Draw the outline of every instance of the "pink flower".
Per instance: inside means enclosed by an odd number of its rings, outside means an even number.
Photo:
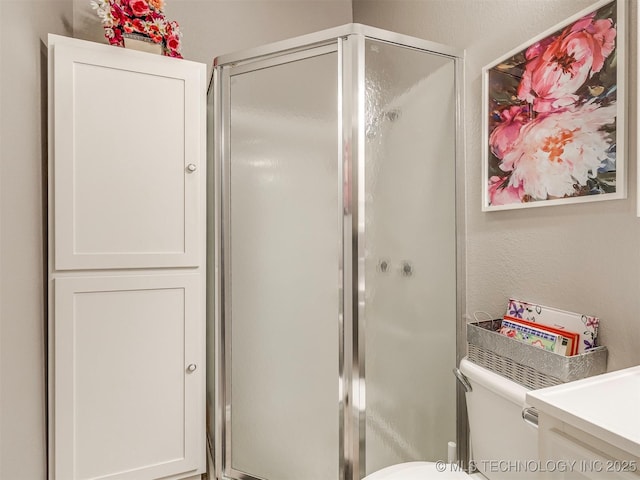
[[[130,4],[132,0],[109,0],[111,4],[112,3],[119,3],[121,9],[125,17],[129,17],[133,16],[133,15]]]
[[[124,46],[123,34],[138,33],[145,35],[155,43],[162,43],[164,55],[181,58],[180,49],[181,35],[177,21],[167,21],[162,11],[164,0],[93,0],[94,7],[103,24],[106,38],[113,45]]]
[[[105,27],[105,35],[111,45],[123,46],[123,42],[122,31],[119,27]]]
[[[507,327],[503,327],[500,329],[500,333],[507,336],[512,338],[516,336],[516,332],[514,329]]]
[[[597,329],[599,325],[599,319],[595,317],[586,316],[586,326],[587,328],[591,327],[595,327]]]
[[[172,35],[175,29],[176,32],[177,31],[179,27],[176,21],[171,21],[166,23],[166,29],[167,35]]]
[[[136,18],[131,21],[134,31],[144,34],[145,32],[145,25],[140,19]]]
[[[504,155],[511,147],[518,137],[522,126],[530,120],[529,109],[529,105],[519,105],[506,108],[500,112],[501,121],[493,130],[489,138],[489,144],[492,152],[497,158],[502,159]]]
[[[608,156],[608,150],[612,141],[602,127],[606,125],[614,124],[616,119],[616,105],[601,106],[595,103],[588,103],[579,107],[573,106],[560,111],[541,115],[522,127],[519,138],[505,155],[500,165],[501,170],[511,172],[508,185],[535,200],[543,200],[552,197],[570,196],[576,193],[576,186],[584,186],[589,178],[596,177],[598,170]]]
[[[523,186],[515,187],[508,185],[508,177],[502,177],[494,176],[489,179],[489,203],[492,205],[503,205],[515,203],[521,203],[524,193]]]
[[[178,51],[180,47],[180,42],[178,37],[174,35],[171,35],[166,38],[166,47],[172,51]]]
[[[601,70],[607,57],[612,53],[615,47],[616,30],[611,19],[594,20],[595,11],[579,20],[561,32],[557,37],[544,40],[529,47],[524,55],[527,60],[526,68],[518,90],[518,98],[533,104],[533,109],[538,112],[547,112],[574,104],[577,99],[575,92],[594,74]]]
[[[146,0],[130,0],[129,4],[133,15],[140,17],[149,14],[150,10],[149,6]]]
[[[120,5],[119,5],[115,3],[111,3],[110,6],[111,14],[113,17],[117,25],[119,25],[123,24],[126,18],[126,17]]]

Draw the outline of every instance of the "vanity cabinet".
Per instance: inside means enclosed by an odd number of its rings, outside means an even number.
[[[49,360],[49,480],[157,480],[199,479],[205,470],[205,176],[205,65],[52,35],[49,39],[49,174],[48,178]]]
[[[539,452],[541,460],[542,479],[593,480],[640,480],[640,457],[622,449],[618,448],[603,440],[562,421],[555,417],[544,414],[539,414]]]
[[[527,393],[527,403],[538,410],[538,436],[541,479],[584,480],[640,480],[640,415],[637,410],[640,399],[640,366],[618,371]]]

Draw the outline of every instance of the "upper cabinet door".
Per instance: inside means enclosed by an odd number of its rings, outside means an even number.
[[[200,220],[205,173],[205,65],[62,37],[50,36],[50,90],[53,124],[50,208],[54,211],[50,221],[53,236],[54,270],[178,267],[198,266],[201,259]]]

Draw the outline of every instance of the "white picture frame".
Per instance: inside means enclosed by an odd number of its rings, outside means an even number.
[[[626,149],[626,67],[627,43],[626,0],[601,0],[511,51],[483,68],[483,100],[482,211],[492,211],[578,203],[626,198]]]

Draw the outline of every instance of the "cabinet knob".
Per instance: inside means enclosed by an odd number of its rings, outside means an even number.
[[[193,364],[189,364],[187,368],[187,371],[191,373],[192,372],[193,372],[197,369],[197,365],[192,363]]]
[[[191,173],[195,172],[197,170],[197,166],[195,164],[191,163],[187,165],[187,171]]]

